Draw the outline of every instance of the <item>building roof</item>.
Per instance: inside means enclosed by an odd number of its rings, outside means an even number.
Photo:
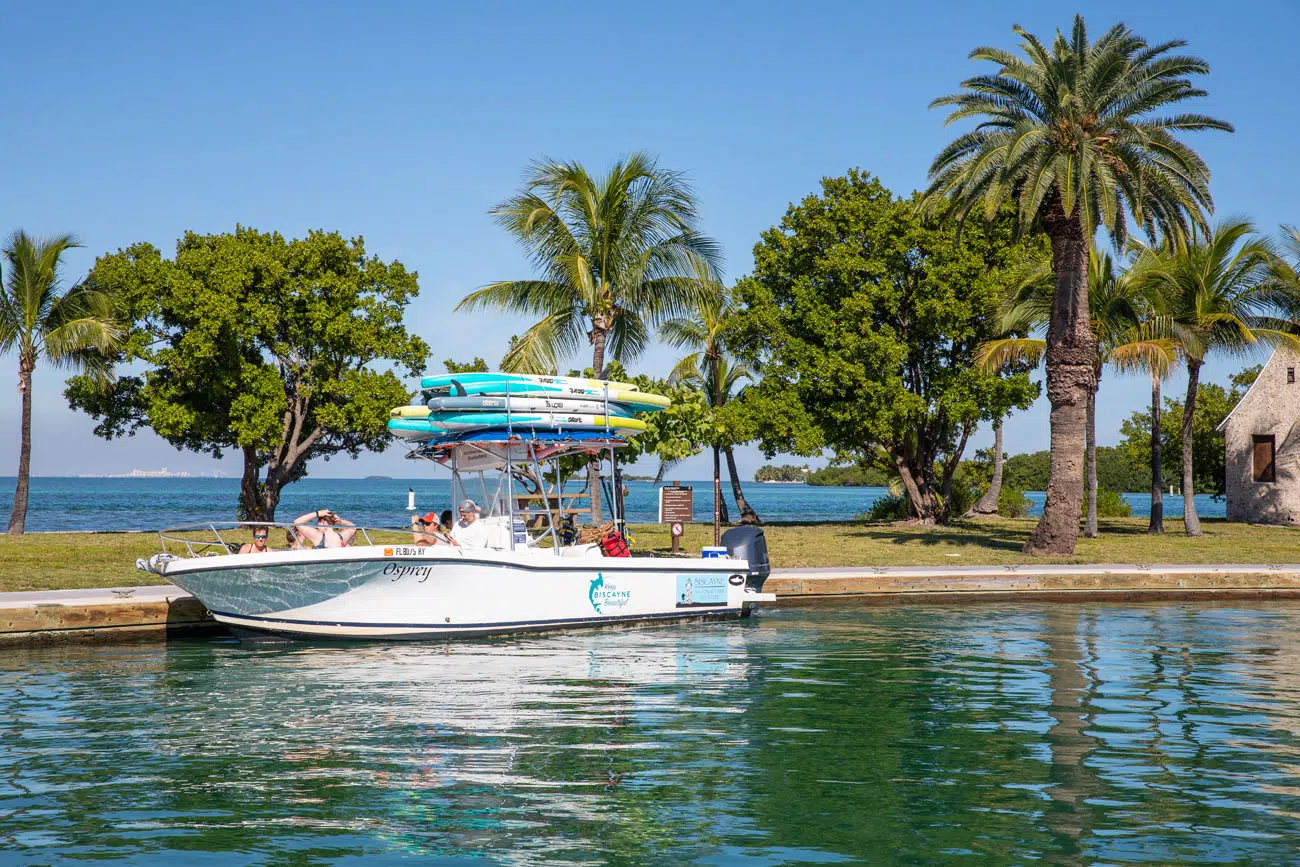
[[[1258,385],[1265,379],[1265,375],[1275,363],[1280,364],[1285,360],[1300,361],[1300,354],[1295,350],[1285,346],[1277,346],[1273,351],[1268,360],[1254,381],[1233,409],[1224,419],[1215,430],[1220,432],[1224,431],[1229,423],[1241,408],[1251,401],[1252,395]]]

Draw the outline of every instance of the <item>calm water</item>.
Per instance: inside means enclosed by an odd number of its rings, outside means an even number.
[[[1296,863],[1300,850],[1300,605],[1040,605],[1011,606],[768,610],[750,622],[458,644],[307,646],[255,650],[226,641],[18,650],[0,652],[0,863],[44,864],[103,859],[219,865],[380,863],[418,856],[424,864],[480,859],[512,863],[820,864],[839,863]]]
[[[79,526],[102,530],[152,530],[202,520],[234,521],[239,484],[237,479],[95,479],[40,477],[32,479],[27,530],[64,530]],[[412,479],[304,479],[285,488],[277,518],[286,521],[318,508],[331,508],[357,523],[383,527],[406,522],[407,489],[415,489],[421,511],[450,509],[450,483],[444,475]],[[851,520],[888,491],[883,488],[810,487],[802,484],[749,484],[745,486],[746,496],[759,515],[769,521],[816,521]],[[657,489],[648,482],[630,482],[626,505],[628,518],[637,523],[657,520]],[[696,521],[712,520],[711,481],[696,481],[694,500]],[[1205,517],[1224,517],[1225,501],[1198,495],[1198,512]],[[13,479],[0,477],[0,507],[7,513],[12,501]],[[1149,495],[1128,494],[1135,516],[1149,515]],[[1167,517],[1182,517],[1181,497],[1164,499]],[[1027,495],[1034,504],[1031,514],[1040,514],[1044,495],[1035,491]],[[734,509],[729,483],[724,483],[724,494]]]

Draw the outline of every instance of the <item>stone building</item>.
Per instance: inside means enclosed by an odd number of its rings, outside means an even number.
[[[1300,526],[1300,381],[1300,353],[1289,347],[1278,347],[1254,383],[1219,428],[1225,435],[1227,517],[1233,521]]]

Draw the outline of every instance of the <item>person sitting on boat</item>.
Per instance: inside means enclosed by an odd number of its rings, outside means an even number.
[[[471,499],[466,499],[460,503],[458,510],[459,518],[451,532],[451,537],[459,546],[467,548],[484,548],[491,547],[493,535],[492,529],[479,520],[479,506]]]
[[[267,553],[271,550],[267,545],[267,541],[269,530],[265,527],[255,527],[253,530],[252,542],[243,544],[237,552],[241,554],[260,553]]]
[[[411,520],[414,544],[418,546],[428,546],[438,544],[457,544],[454,539],[449,538],[441,526],[440,517],[437,513],[431,512],[423,516],[412,516]]]
[[[324,509],[302,515],[294,521],[296,531],[302,539],[305,547],[316,548],[341,548],[351,544],[356,531],[353,523],[342,518],[329,509]],[[315,526],[310,525],[314,520]]]
[[[443,511],[440,517],[440,528],[444,535],[450,534],[454,526],[454,519],[453,512],[449,509]]]

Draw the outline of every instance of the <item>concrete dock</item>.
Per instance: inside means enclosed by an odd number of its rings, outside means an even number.
[[[867,567],[790,569],[774,570],[763,588],[784,600],[854,597],[884,601],[951,601],[992,597],[1039,599],[1136,599],[1221,597],[1300,598],[1300,564],[1246,565],[1229,564],[1197,565],[1088,564],[1084,565],[1000,566],[957,568],[919,567]]]
[[[1300,564],[1250,565],[1164,565],[1104,564],[1096,565],[978,567],[974,568],[904,567],[853,567],[774,570],[764,589],[777,594],[781,603],[855,599],[878,603],[955,602],[995,599],[1055,600],[1136,600],[1222,598],[1300,598]],[[60,640],[141,640],[221,628],[198,601],[173,585],[140,587],[0,593],[0,645]]]

